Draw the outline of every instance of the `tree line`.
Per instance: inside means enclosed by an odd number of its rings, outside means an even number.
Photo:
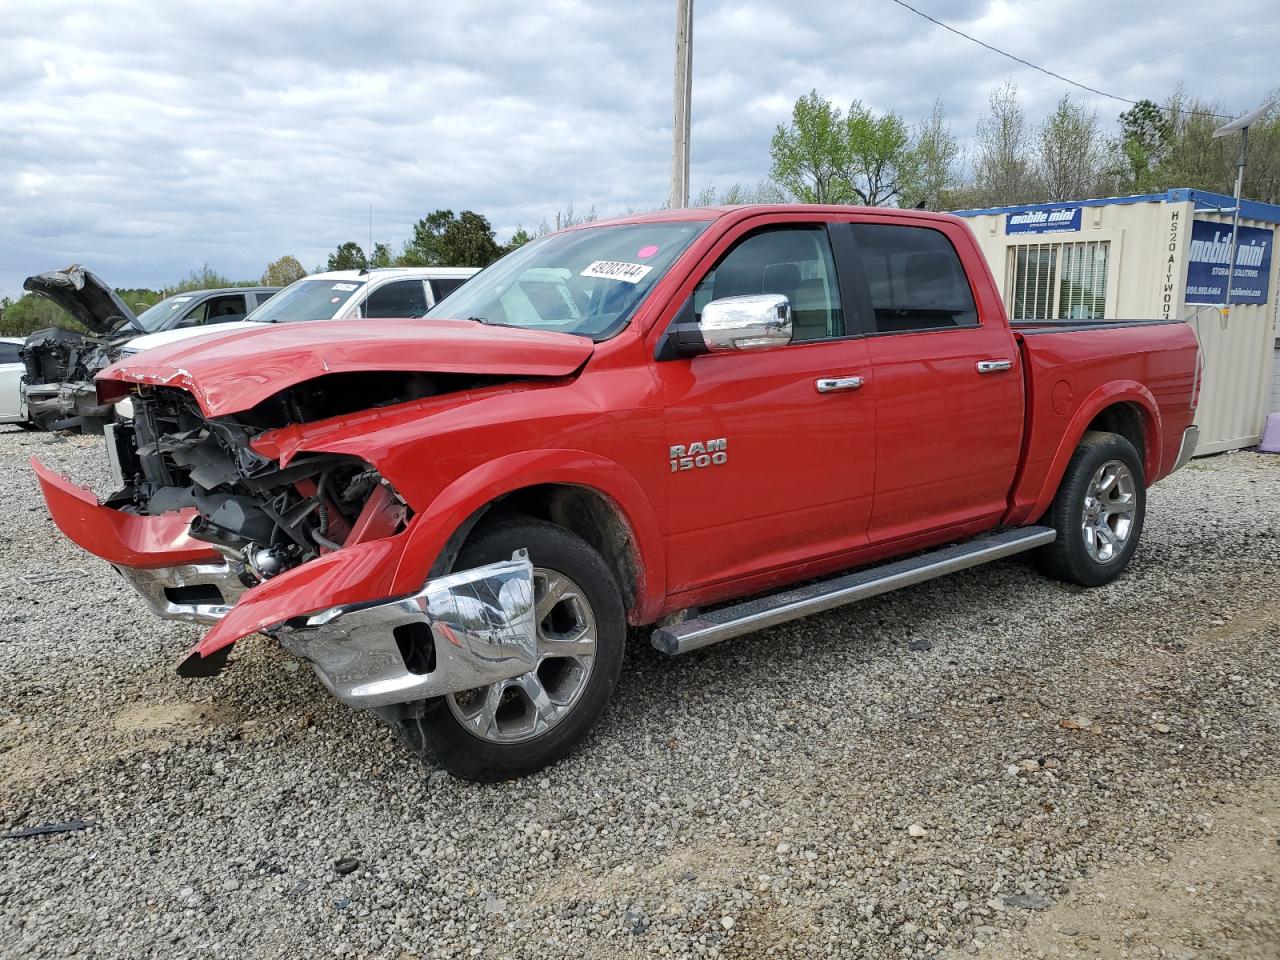
[[[190,272],[185,278],[159,289],[145,288],[114,288],[119,298],[137,314],[168,297],[188,291],[227,287],[284,286],[307,273],[293,256],[286,256],[269,264],[261,279],[234,280],[207,265]],[[36,330],[52,327],[80,330],[80,325],[68,314],[49,300],[27,292],[16,300],[6,297],[0,299],[0,336],[27,336]]]
[[[1237,138],[1213,139],[1212,132],[1229,117],[1222,102],[1192,97],[1180,87],[1161,104],[1146,99],[1123,111],[1109,127],[1096,111],[1067,94],[1038,126],[1029,120],[1015,84],[1008,82],[991,92],[985,114],[978,120],[971,147],[966,151],[948,123],[941,98],[935,100],[931,114],[912,128],[894,111],[877,114],[855,99],[846,110],[813,91],[795,101],[790,122],[778,126],[770,144],[771,180],[753,189],[730,188],[751,199],[792,199],[800,202],[885,205],[943,210],[1012,205],[1164,191],[1176,186],[1230,194],[1234,186]],[[1274,112],[1251,129],[1244,195],[1268,202],[1280,201],[1280,112]]]
[[[532,234],[520,226],[506,243],[499,243],[488,220],[481,214],[466,209],[456,216],[451,210],[437,210],[415,223],[412,234],[395,255],[387,243],[376,243],[370,257],[357,241],[341,243],[325,262],[308,271],[296,257],[287,254],[268,264],[259,279],[232,279],[206,264],[183,279],[160,289],[142,288],[116,288],[117,295],[137,314],[166,298],[186,291],[239,286],[270,286],[283,287],[309,274],[326,270],[362,269],[398,266],[484,266],[530,239],[576,223],[597,219],[594,207],[585,215],[576,214],[572,205],[554,217],[554,226],[545,219]],[[37,330],[50,327],[81,329],[69,314],[45,298],[28,293],[17,299],[0,298],[0,336],[26,336]]]
[[[535,238],[577,224],[597,220],[594,206],[584,214],[576,211],[571,203],[566,209],[555,214],[554,221],[543,220],[532,233],[520,225],[505,243],[499,243],[489,219],[473,210],[464,210],[455,215],[452,210],[438,209],[415,223],[409,238],[404,241],[398,253],[393,253],[390,244],[375,242],[371,257],[357,241],[344,242],[328,257],[325,270],[395,267],[483,267]]]

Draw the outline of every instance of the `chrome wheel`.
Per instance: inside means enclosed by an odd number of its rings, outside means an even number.
[[[1122,553],[1132,531],[1138,504],[1137,484],[1130,468],[1121,460],[1109,460],[1095,471],[1086,490],[1081,527],[1085,548],[1090,558],[1102,564],[1111,562]]]
[[[585,594],[573,580],[558,571],[534,567],[535,604],[538,621],[538,667],[520,677],[446,696],[447,706],[462,726],[475,736],[494,743],[518,742],[541,736],[562,720],[572,709],[588,684],[596,652],[597,630],[594,614]]]

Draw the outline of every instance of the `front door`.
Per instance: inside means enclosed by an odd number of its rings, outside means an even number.
[[[865,543],[874,475],[874,390],[865,341],[846,338],[840,288],[826,225],[791,223],[747,230],[727,239],[728,249],[698,283],[692,297],[695,317],[710,300],[745,294],[772,293],[787,295],[792,307],[793,343],[779,348],[704,355],[654,364],[665,414],[668,465],[668,590],[674,594],[777,570],[779,580],[803,577],[806,563],[846,552]],[[843,385],[818,387],[819,380],[843,380]]]

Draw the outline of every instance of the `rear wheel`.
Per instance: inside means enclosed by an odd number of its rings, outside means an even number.
[[[1141,458],[1131,442],[1117,434],[1093,431],[1086,433],[1070,461],[1046,520],[1058,532],[1056,541],[1038,551],[1036,557],[1041,570],[1054,578],[1086,586],[1100,586],[1113,580],[1125,569],[1137,547],[1145,516],[1145,480]]]
[[[453,694],[420,705],[419,715],[395,721],[402,738],[419,753],[462,779],[491,782],[527,775],[566,755],[582,738],[607,706],[621,670],[626,627],[621,591],[604,559],[586,542],[566,529],[530,517],[500,521],[476,532],[463,547],[454,566],[460,570],[508,559],[516,549],[526,549],[534,566],[535,605],[538,618],[538,666],[520,677]]]

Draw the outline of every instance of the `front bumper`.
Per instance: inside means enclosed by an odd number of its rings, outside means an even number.
[[[220,671],[232,644],[245,635],[260,631],[278,638],[285,648],[310,662],[324,684],[342,701],[354,707],[377,707],[459,692],[522,675],[538,666],[532,565],[522,550],[509,560],[431,579],[415,594],[392,598],[392,576],[404,546],[403,535],[368,541],[322,556],[251,588],[243,587],[222,556],[188,535],[190,512],[141,517],[101,505],[93,494],[32,460],[52,517],[62,532],[87,551],[110,562],[161,618],[213,625],[178,668],[183,676],[208,676]]]
[[[310,662],[320,679],[339,700],[355,708],[372,708],[461,692],[525,674],[538,666],[532,565],[523,549],[510,559],[434,579],[413,596],[355,609],[333,608],[284,626],[276,634],[285,648]]]
[[[148,569],[112,564],[122,577],[140,594],[154,614],[162,618],[204,624],[215,624],[227,614],[247,588],[234,574],[224,559]]]
[[[24,395],[31,420],[50,431],[79,426],[90,432],[101,432],[101,426],[110,421],[113,415],[113,405],[98,403],[95,384],[91,382],[67,382],[52,384],[29,384],[24,387]]]

